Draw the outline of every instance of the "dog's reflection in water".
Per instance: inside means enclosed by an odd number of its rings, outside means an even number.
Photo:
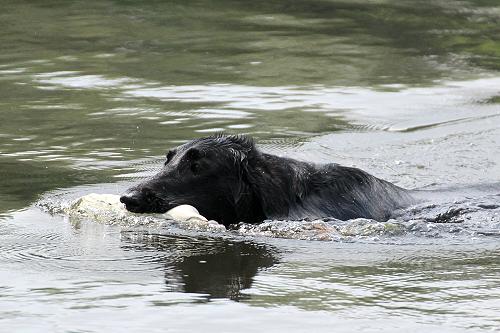
[[[246,296],[240,291],[251,287],[254,277],[260,269],[269,268],[277,262],[275,250],[271,246],[244,241],[233,241],[211,238],[200,238],[155,234],[137,234],[135,231],[133,237],[123,237],[130,240],[123,245],[124,248],[145,251],[156,251],[157,260],[163,262],[165,270],[165,281],[167,291],[203,294],[207,299],[216,298],[228,298],[232,300],[240,300]]]

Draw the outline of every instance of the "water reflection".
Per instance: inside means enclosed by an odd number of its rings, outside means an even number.
[[[123,245],[124,248],[136,251],[158,251],[158,258],[164,263],[166,291],[193,293],[206,295],[206,299],[219,298],[227,298],[233,300],[240,300],[246,297],[240,291],[250,288],[254,277],[259,270],[273,266],[277,261],[275,250],[268,245],[259,244],[245,241],[238,242],[212,238],[164,235],[160,234],[138,233],[134,231],[124,233],[127,244]]]

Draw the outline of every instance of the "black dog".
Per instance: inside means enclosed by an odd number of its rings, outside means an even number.
[[[293,219],[332,217],[343,220],[355,218],[367,218],[383,221],[388,219],[395,210],[413,204],[414,200],[408,191],[356,168],[344,167],[337,164],[316,165],[260,152],[249,137],[219,134],[211,137],[196,139],[169,151],[163,169],[152,178],[132,188],[120,198],[129,211],[139,213],[162,213],[178,205],[188,204],[197,208],[203,216],[226,225],[239,222],[257,223],[267,219]]]

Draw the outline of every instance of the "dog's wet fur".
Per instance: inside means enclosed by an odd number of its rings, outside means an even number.
[[[236,222],[259,223],[266,219],[289,220],[313,219],[327,217],[332,217],[343,220],[358,218],[366,218],[382,221],[389,219],[395,210],[411,205],[415,202],[409,191],[371,175],[359,169],[333,164],[319,165],[264,153],[257,149],[252,138],[247,136],[218,134],[213,136],[193,140],[169,151],[162,170],[151,178],[131,188],[120,199],[129,211],[137,213],[163,213],[176,206],[186,204],[196,207],[202,215],[227,226]]]

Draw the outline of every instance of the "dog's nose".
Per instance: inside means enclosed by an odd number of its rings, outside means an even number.
[[[121,202],[125,204],[127,210],[134,212],[138,212],[142,202],[141,195],[142,194],[138,191],[130,191],[120,197],[120,202]]]

